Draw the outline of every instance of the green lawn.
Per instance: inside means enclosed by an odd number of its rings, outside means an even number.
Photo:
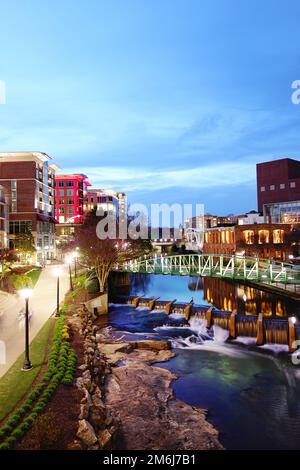
[[[7,372],[0,380],[0,421],[7,416],[24,396],[31,386],[38,374],[44,361],[48,343],[52,323],[54,319],[49,319],[41,329],[31,343],[30,348],[30,357],[33,367],[30,371],[25,372],[21,370],[24,359],[24,354],[22,354]]]
[[[33,269],[29,271],[26,275],[31,278],[33,284],[32,287],[34,287],[38,280],[41,273],[41,269]]]

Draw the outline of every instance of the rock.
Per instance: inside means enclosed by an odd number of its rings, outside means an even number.
[[[78,367],[77,369],[81,371],[83,371],[87,370],[88,366],[85,362],[84,364],[83,364],[79,366]]]
[[[76,435],[85,445],[89,447],[93,445],[97,442],[97,437],[95,433],[94,429],[90,423],[87,420],[83,419],[79,421],[79,423],[78,430]]]
[[[98,344],[98,350],[104,354],[106,356],[110,356],[115,354],[118,352],[129,352],[133,349],[133,345],[132,345],[128,343],[110,343],[108,344]]]
[[[104,403],[101,398],[97,395],[93,395],[92,399],[93,405],[90,409],[90,421],[95,428],[99,429],[104,427],[106,418],[106,407]]]
[[[80,405],[80,409],[79,420],[88,419],[89,415],[89,413],[90,407],[88,403],[85,403]]]
[[[125,357],[128,362],[125,366],[112,369],[112,374],[107,378],[105,395],[107,410],[117,415],[120,419],[120,435],[122,435],[122,449],[131,450],[147,450],[151,449],[162,450],[196,450],[213,449],[217,450],[223,448],[218,439],[218,432],[211,424],[206,421],[206,410],[195,408],[174,398],[171,385],[176,376],[166,369],[155,367],[139,362],[138,355],[135,361],[130,361],[129,358],[134,352]],[[159,351],[159,354],[172,351]],[[156,351],[145,351],[152,353]]]
[[[101,449],[105,449],[106,448],[111,444],[112,436],[110,432],[106,429],[103,431],[102,431],[99,437],[98,442]]]
[[[144,340],[143,340],[141,340],[131,343],[135,349],[142,349],[159,350],[157,351],[164,350],[170,350],[171,348],[170,343],[167,341]]]
[[[70,443],[67,447],[68,450],[82,450],[82,447],[79,441],[75,440],[74,442]]]

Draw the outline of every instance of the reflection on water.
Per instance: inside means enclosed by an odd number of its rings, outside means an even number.
[[[300,309],[299,302],[294,301],[251,287],[215,278],[202,278],[182,276],[131,274],[131,294],[144,294],[147,296],[160,296],[162,300],[176,299],[182,301],[190,301],[192,297],[195,303],[204,304],[211,304],[222,310],[228,311],[237,310],[238,313],[255,315],[261,312],[267,317],[273,316],[278,318],[292,315],[296,315],[300,317]]]
[[[158,364],[157,367],[166,367],[180,377],[174,383],[174,392],[178,398],[192,405],[208,409],[208,418],[220,432],[220,441],[228,449],[300,449],[300,403],[298,399],[300,391],[300,368],[292,365],[288,356],[280,354],[265,354],[242,347],[233,342],[226,343],[228,332],[216,327],[208,331],[204,320],[191,318],[189,323],[182,317],[175,315],[168,316],[163,312],[155,311],[151,312],[146,308],[135,308],[127,306],[112,307],[109,317],[110,324],[117,329],[112,336],[126,340],[135,340],[145,338],[170,340],[177,356],[164,364]]]

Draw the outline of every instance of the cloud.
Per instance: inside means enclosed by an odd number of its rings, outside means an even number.
[[[162,170],[156,171],[152,169],[146,169],[142,167],[131,168],[115,167],[97,167],[79,168],[73,167],[64,169],[64,173],[76,173],[84,171],[89,177],[90,182],[96,187],[108,188],[112,188],[130,193],[137,191],[155,191],[176,188],[181,188],[194,190],[211,189],[220,188],[220,192],[224,186],[251,185],[255,183],[255,165],[247,163],[234,163],[230,162],[226,163],[201,166],[186,169]]]

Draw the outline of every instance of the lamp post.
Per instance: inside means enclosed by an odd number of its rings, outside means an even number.
[[[66,263],[68,264],[69,268],[69,274],[70,286],[70,290],[73,291],[73,285],[72,276],[71,265],[73,258],[73,256],[72,255],[68,255],[66,258]]]
[[[73,254],[74,260],[74,275],[76,279],[77,277],[77,260],[79,256],[79,247],[76,247],[76,249]]]
[[[60,303],[60,295],[59,291],[60,287],[60,277],[62,273],[62,269],[60,267],[56,267],[54,270],[54,276],[58,277],[57,278],[57,304],[55,317],[59,317],[60,313],[59,305]]]
[[[22,370],[25,371],[32,369],[32,365],[30,361],[29,354],[29,299],[32,294],[32,289],[26,287],[20,291],[20,294],[23,299],[25,299],[25,357],[23,366]]]

